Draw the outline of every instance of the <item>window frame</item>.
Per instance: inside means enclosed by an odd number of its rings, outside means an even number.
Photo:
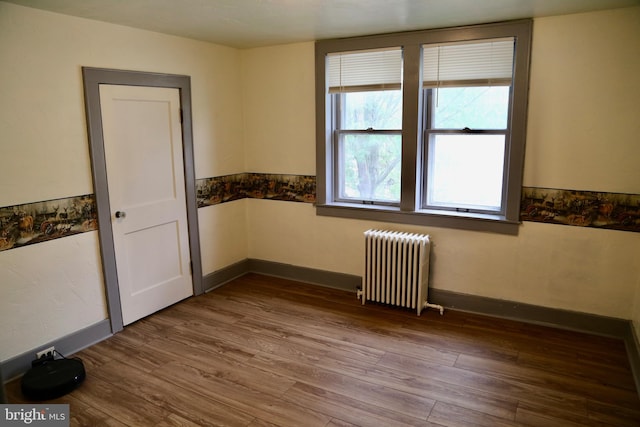
[[[381,35],[317,41],[315,46],[316,82],[316,148],[317,178],[316,215],[441,227],[446,227],[513,234],[518,232],[526,131],[527,107],[532,29],[532,19],[499,23]],[[509,126],[511,138],[507,147],[506,184],[503,189],[505,198],[505,211],[504,215],[496,214],[457,212],[421,208],[424,188],[422,165],[425,155],[423,111],[425,90],[421,87],[422,57],[422,45],[427,44],[471,41],[515,36],[514,66]],[[401,46],[403,53],[403,97],[402,126],[401,195],[400,206],[373,205],[337,200],[333,177],[336,158],[332,120],[332,102],[326,86],[326,55],[331,53],[395,47]]]

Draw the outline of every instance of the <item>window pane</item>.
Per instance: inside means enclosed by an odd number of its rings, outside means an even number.
[[[402,128],[402,96],[400,90],[390,90],[386,91],[378,91],[343,93],[342,106],[343,121],[341,129],[356,129],[363,130],[371,128],[381,130],[397,130]]]
[[[427,187],[427,204],[432,206],[490,210],[499,211],[501,207],[505,135],[485,135],[437,134],[431,136],[431,144],[429,152],[429,170]]]
[[[339,166],[340,174],[339,179],[340,199],[352,199],[398,203],[400,199],[401,155],[401,134],[394,135],[364,134],[352,135],[342,135],[341,140]]]
[[[506,86],[481,86],[479,87],[457,87],[433,89],[434,121],[432,127],[436,129],[462,129],[466,127],[473,129],[507,129],[510,87]]]

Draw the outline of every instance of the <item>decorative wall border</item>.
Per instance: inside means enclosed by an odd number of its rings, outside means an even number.
[[[84,195],[5,207],[0,207],[0,251],[6,250],[90,231],[97,230],[96,208],[94,195]]]
[[[241,173],[217,177],[200,179],[196,180],[196,188],[198,207],[209,206],[245,198],[266,199],[297,202],[314,203],[316,191],[316,177],[307,175],[266,174],[256,173]]]
[[[640,232],[640,194],[611,193],[556,189],[523,186],[520,219],[526,221],[634,232]],[[0,252],[6,250],[99,229],[96,214],[95,196],[91,194],[4,207],[0,207]],[[315,203],[316,177],[311,175],[266,174],[259,173],[240,173],[196,180],[197,203],[199,208],[246,198],[265,199],[309,203]]]
[[[635,232],[640,232],[640,195],[636,194],[611,193],[528,187],[523,187],[520,217],[522,221],[531,221],[574,226],[599,228]]]
[[[527,221],[635,232],[640,232],[640,195],[634,194],[599,192],[544,188],[540,187],[523,187],[520,217],[521,221]],[[315,193],[316,185],[315,176],[299,175],[284,175],[249,173],[243,173],[218,177],[199,179],[196,183],[199,208],[244,198],[257,198],[315,203]]]
[[[90,194],[10,206],[0,207],[0,252],[3,251],[98,229],[96,201],[94,194]],[[199,207],[203,207],[245,198],[256,198],[311,203],[315,203],[315,176],[275,174],[241,173],[230,175],[196,180],[197,202]]]

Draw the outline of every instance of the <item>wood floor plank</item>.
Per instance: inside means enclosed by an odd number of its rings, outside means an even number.
[[[635,408],[638,404],[638,392],[599,384],[589,381],[580,380],[562,375],[554,374],[518,365],[477,358],[476,356],[461,355],[455,365],[460,368],[473,370],[499,376],[528,384],[536,385],[571,394],[581,394],[588,398],[618,405],[624,408]]]
[[[126,327],[122,332],[77,354],[84,361],[88,379],[74,391],[50,402],[70,404],[72,425],[129,427],[226,425],[246,427],[301,426],[343,427],[472,426],[640,426],[640,402],[622,340],[448,310],[441,316],[431,309],[418,316],[413,311],[360,302],[353,293],[250,273],[204,295],[190,298]],[[7,384],[7,394],[11,403],[29,403],[20,393],[19,380]]]
[[[238,322],[238,326],[246,326],[256,333],[271,335],[277,339],[314,348],[318,351],[318,357],[329,355],[337,359],[341,358],[351,360],[356,360],[365,364],[376,364],[385,353],[383,350],[367,345],[362,345],[337,339],[337,338],[320,335],[314,332],[302,328],[298,325],[286,325],[281,322],[276,322],[263,319],[248,318]]]
[[[161,373],[165,368],[158,369],[158,373],[148,376],[144,382],[138,381],[136,369],[120,362],[113,362],[104,366],[93,375],[105,381],[116,383],[131,393],[147,402],[146,407],[155,406],[169,412],[169,414],[175,414],[182,418],[199,425],[238,424],[245,424],[251,421],[254,417],[236,411],[234,407],[204,397],[195,389],[191,387],[187,388],[176,386],[160,379]]]
[[[501,339],[514,345],[520,350],[553,358],[563,359],[567,357],[583,358],[587,360],[602,360],[605,364],[629,367],[623,340],[566,330],[556,329],[542,325],[531,324],[503,319],[495,319],[484,316],[470,315],[464,325],[465,329],[473,330],[474,334],[484,340],[491,336]]]
[[[192,349],[188,354],[179,354],[180,345],[174,346],[168,341],[160,344],[159,352],[167,352],[173,355],[174,362],[169,365],[173,366],[176,361],[202,371],[204,376],[218,378],[241,385],[266,394],[278,396],[291,387],[295,382],[286,376],[275,374],[267,370],[253,369],[246,369],[250,359],[242,360],[238,360],[232,356],[220,355],[221,354],[213,355],[201,350]]]
[[[183,418],[176,414],[170,414],[167,418],[156,425],[155,427],[202,427],[202,425],[191,421],[187,419]],[[249,425],[251,424],[246,424]]]
[[[154,350],[160,353],[166,354],[172,361],[181,358],[187,358],[204,363],[221,358],[243,362],[251,358],[255,353],[212,336],[196,333],[192,331],[188,334],[178,333],[165,337],[160,337],[150,342],[149,346],[154,348]]]
[[[71,411],[70,427],[84,427],[88,426],[105,427],[127,427],[127,425],[119,421],[106,413],[93,408],[89,408],[84,412],[79,413],[78,411],[72,410]]]
[[[414,355],[418,357],[427,357],[452,366],[459,353],[452,351],[448,351],[429,344],[413,342],[399,337],[393,332],[392,327],[381,328],[379,322],[376,326],[377,319],[371,318],[364,322],[357,317],[343,315],[339,320],[335,320],[333,316],[323,316],[321,311],[311,315],[300,312],[296,313],[283,307],[277,313],[277,317],[271,316],[272,321],[297,325],[299,330],[304,329],[306,333],[337,339],[341,341],[376,348],[382,348],[393,349],[408,355]],[[261,318],[266,316],[257,313],[256,317]],[[380,323],[385,323],[384,319],[380,319]],[[395,327],[400,329],[400,324]]]
[[[289,376],[296,381],[322,388],[335,393],[356,398],[390,410],[395,410],[420,419],[426,419],[426,415],[433,404],[434,400],[403,391],[398,390],[361,379],[335,373],[329,370],[323,369],[317,367],[275,357],[268,357],[257,355],[249,362],[251,366]]]
[[[625,389],[633,392],[636,388],[631,372],[627,369],[599,363],[590,362],[580,358],[571,359],[565,358],[558,360],[552,359],[543,355],[535,355],[524,352],[520,352],[517,363],[520,366],[531,368],[550,373],[592,382],[599,384]]]
[[[406,427],[411,426],[424,426],[424,419],[413,417],[404,413],[387,409],[378,405],[341,394],[332,392],[325,389],[300,382],[298,382],[282,396],[284,400],[303,405],[310,405],[313,409],[344,421],[364,426]]]
[[[166,315],[178,320],[184,320],[183,325],[196,317],[201,322],[209,324],[233,324],[239,320],[243,319],[245,315],[219,306],[216,310],[211,310],[206,304],[202,304],[203,299],[191,299],[181,304],[177,304],[167,309]]]
[[[461,385],[498,396],[505,396],[518,401],[525,401],[553,407],[559,406],[565,410],[582,415],[587,415],[587,403],[585,397],[551,390],[547,387],[542,387],[487,374],[459,368],[439,365],[414,358],[403,356],[388,351],[377,365],[405,372],[408,375],[414,375],[429,379],[436,380],[446,384]]]
[[[144,399],[119,386],[101,379],[94,375],[90,375],[78,389],[82,393],[74,393],[74,396],[85,404],[108,414],[113,418],[122,423],[129,426],[142,426],[153,425],[160,422],[169,415],[169,411],[154,405],[147,404]]]
[[[430,414],[428,420],[443,426],[449,426],[488,427],[511,427],[520,425],[514,420],[508,420],[465,408],[456,405],[439,402],[437,402]]]
[[[634,408],[623,408],[619,406],[605,403],[600,401],[588,400],[587,403],[587,411],[589,419],[594,420],[595,423],[600,423],[607,424],[618,427],[638,427],[640,424],[640,403]]]
[[[444,382],[431,377],[422,376],[415,372],[409,373],[400,370],[390,369],[383,366],[360,366],[342,361],[337,361],[326,358],[319,362],[316,366],[344,375],[349,375],[355,378],[367,378],[367,381],[392,389],[409,393],[436,401],[451,403],[503,418],[512,419],[515,415],[517,400],[505,394],[497,394],[487,390],[481,390],[456,382]]]
[[[523,408],[518,408],[516,418],[516,422],[520,425],[531,427],[546,427],[551,426],[574,427],[582,427],[590,425],[590,421],[588,419],[581,417],[575,417],[571,419],[567,417],[558,417],[551,414],[546,411],[535,410],[531,410]]]
[[[270,337],[268,333],[256,333],[238,326],[229,327],[225,325],[218,325],[214,328],[210,328],[202,325],[192,325],[190,330],[199,334],[214,333],[217,338],[228,343],[239,346],[249,352],[260,352],[270,354],[278,355],[289,358],[299,359],[307,363],[315,363],[323,353],[323,350],[290,342],[286,342],[286,340]]]
[[[326,427],[357,427],[357,425],[356,424],[352,424],[338,419],[332,419]]]
[[[295,405],[284,401],[280,398],[234,382],[222,377],[217,376],[183,363],[173,362],[167,370],[156,373],[170,382],[185,388],[190,387],[199,388],[203,395],[207,396],[210,400],[220,402],[233,408],[236,413],[242,413],[276,425],[297,427],[303,419],[304,424],[310,426],[325,426],[331,418],[304,406]]]
[[[494,336],[477,337],[462,329],[459,330],[453,329],[449,325],[444,327],[432,322],[425,321],[423,322],[411,322],[394,332],[400,339],[421,342],[425,344],[452,352],[470,354],[485,358],[492,358],[498,360],[516,360],[520,351],[517,346],[509,340]]]
[[[100,345],[100,356],[104,359],[105,357],[111,360],[117,360],[130,365],[138,369],[149,373],[161,366],[167,363],[171,360],[162,354],[158,354],[155,350],[143,344],[132,347],[126,344],[126,341],[121,338],[129,339],[129,330],[124,333],[118,334]],[[152,338],[148,336],[144,339],[150,340]]]

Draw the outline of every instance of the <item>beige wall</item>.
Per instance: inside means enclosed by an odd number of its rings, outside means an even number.
[[[546,18],[535,20],[531,72],[531,87],[524,185],[531,186],[640,194],[640,170],[637,160],[640,156],[640,146],[637,142],[640,134],[639,106],[640,86],[637,79],[640,72],[640,7],[608,11]]]
[[[635,8],[541,19],[535,21],[529,124],[524,185],[640,194],[640,168],[637,161],[640,157],[640,146],[637,142],[640,134],[640,84],[637,77],[640,73],[640,8]],[[636,233],[624,237],[615,232],[604,232],[586,246],[587,251],[576,251],[576,257],[582,254],[588,264],[597,263],[596,269],[602,274],[600,287],[605,298],[607,289],[623,289],[628,285],[629,317],[633,320],[635,332],[640,343],[640,273],[633,269],[625,273],[624,267],[616,271],[608,271],[603,268],[601,259],[590,256],[589,249],[597,245],[611,247],[606,251],[635,266],[640,265],[640,235]],[[573,287],[575,294],[581,297],[583,289],[577,282]],[[627,318],[614,310],[607,310],[608,315]],[[624,250],[630,250],[636,257],[628,259]],[[627,240],[630,246],[618,245],[621,239]]]
[[[236,49],[88,20],[70,17],[0,2],[0,157],[0,207],[93,193],[82,93],[81,65],[190,75],[192,87],[193,127],[196,173],[198,178],[245,172],[242,138],[239,54]],[[0,360],[5,360],[105,319],[107,314],[96,231],[80,235],[0,252]],[[200,215],[203,267],[205,274],[246,258],[245,207],[241,202],[217,209],[202,209]]]
[[[82,65],[191,75],[196,174],[200,178],[243,172],[315,174],[313,42],[240,51],[230,48],[40,11],[0,2],[0,206],[92,193],[80,70]],[[362,268],[362,231],[373,226],[428,232],[434,238],[433,284],[436,288],[634,320],[640,331],[640,234],[525,222],[518,237],[429,227],[410,227],[316,216],[311,204],[261,200],[241,200],[198,210],[205,275],[248,257],[359,275]],[[639,67],[640,8],[535,20],[528,141],[524,185],[585,190],[640,193],[638,129]],[[100,321],[107,317],[96,232],[0,252],[0,360],[4,360]]]
[[[241,51],[242,77],[242,93],[244,121],[244,140],[247,172],[298,174],[315,175],[315,104],[314,100],[315,76],[315,68],[313,58],[313,43],[294,44]]]
[[[640,270],[636,255],[640,250],[640,234],[526,222],[517,237],[430,227],[413,227],[315,216],[313,206],[279,202],[252,200],[248,202],[248,223],[249,257],[358,275],[362,272],[362,232],[372,226],[430,233],[434,240],[433,287],[452,291],[621,318],[631,319]],[[524,185],[581,190],[640,193],[640,147],[638,143],[640,85],[636,82],[640,71],[640,8],[538,19],[534,23],[530,106]],[[248,170],[295,173],[290,164],[306,164],[316,144],[312,142],[314,127],[311,111],[315,97],[307,81],[314,63],[314,44],[306,43],[242,51],[245,125],[245,144]],[[250,155],[267,149],[280,155]]]

